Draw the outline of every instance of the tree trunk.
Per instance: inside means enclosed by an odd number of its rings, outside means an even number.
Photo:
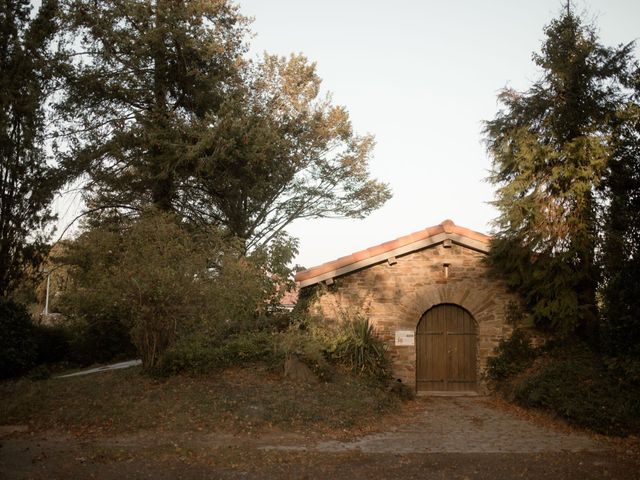
[[[167,98],[168,92],[166,30],[167,0],[157,0],[156,9],[156,20],[157,42],[154,46],[154,97],[155,103],[151,118],[151,123],[148,127],[151,131],[166,132],[170,128],[168,116]],[[171,211],[174,192],[174,176],[172,170],[172,166],[167,154],[167,145],[165,140],[156,138],[149,151],[152,176],[151,192],[153,205],[161,211]]]

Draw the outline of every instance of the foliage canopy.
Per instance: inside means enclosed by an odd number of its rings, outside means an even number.
[[[151,204],[201,225],[215,225],[244,240],[247,251],[278,238],[289,223],[298,218],[331,216],[362,217],[383,204],[390,196],[387,186],[369,178],[368,165],[373,145],[373,137],[355,135],[345,108],[333,105],[329,96],[320,97],[320,80],[313,65],[300,55],[283,58],[267,55],[259,61],[245,59],[247,20],[230,1],[202,2],[198,0],[145,2],[134,0],[69,0],[66,5],[68,35],[78,40],[69,47],[73,60],[69,75],[69,87],[63,106],[69,123],[68,138],[74,141],[66,163],[79,174],[87,174],[87,198],[90,208],[105,207],[143,209]]]
[[[603,318],[602,331],[605,350],[611,355],[632,356],[640,361],[640,276],[640,85],[640,74],[637,73],[633,100],[620,112],[614,125],[613,151],[608,170],[602,186],[603,194],[609,201],[603,216],[603,235],[602,255],[603,277]]]
[[[569,9],[546,28],[541,53],[534,55],[534,61],[542,70],[542,77],[524,93],[505,88],[498,96],[502,107],[494,119],[485,123],[487,147],[492,160],[492,170],[489,179],[497,188],[495,204],[500,213],[495,223],[497,230],[489,261],[497,269],[506,274],[510,285],[521,292],[538,326],[549,328],[564,336],[579,330],[585,333],[595,330],[598,313],[596,293],[601,277],[597,256],[599,240],[598,215],[603,204],[597,197],[597,192],[607,171],[612,153],[612,125],[621,107],[629,101],[627,86],[634,66],[631,56],[632,44],[609,48],[600,44],[593,27],[584,24],[580,18]]]
[[[276,286],[268,272],[276,269],[268,264],[274,258],[270,251],[246,257],[241,254],[240,245],[231,243],[214,229],[195,230],[183,223],[175,215],[151,211],[136,220],[98,227],[84,233],[69,247],[65,262],[71,265],[71,285],[64,297],[65,312],[73,320],[92,324],[108,322],[114,330],[125,326],[147,369],[152,370],[158,365],[163,354],[181,338],[194,334],[203,337],[216,338],[252,324],[256,316],[267,309],[270,301],[278,301]]]
[[[49,47],[57,30],[56,16],[57,6],[55,0],[45,0],[35,15],[31,17],[31,6],[29,0],[7,0],[0,9],[0,297],[9,294],[26,274],[38,266],[47,250],[44,229],[53,218],[50,207],[53,195],[61,183],[60,172],[49,164],[44,141],[47,117],[46,104],[55,86],[54,67],[57,62],[55,55]]]

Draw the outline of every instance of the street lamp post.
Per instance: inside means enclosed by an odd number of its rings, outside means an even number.
[[[45,307],[43,313],[44,316],[47,316],[49,313],[49,305],[50,285],[50,281],[51,275],[58,267],[59,269],[59,265],[51,269],[47,269],[43,271],[47,276],[46,290],[45,299]]]

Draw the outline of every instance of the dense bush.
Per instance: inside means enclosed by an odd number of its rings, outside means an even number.
[[[324,319],[311,316],[303,312],[298,312],[288,329],[277,338],[277,347],[284,357],[294,355],[304,363],[321,379],[328,380],[333,376],[333,369],[330,360],[330,354],[334,347],[335,336],[335,330],[328,325]]]
[[[525,330],[519,329],[515,329],[511,337],[501,340],[496,349],[496,356],[488,358],[486,377],[494,382],[504,380],[525,370],[532,364],[538,353],[536,349],[531,345],[531,340],[529,335]]]
[[[62,363],[82,365],[111,360],[117,353],[122,352],[122,341],[113,342],[114,347],[110,350],[104,339],[113,337],[114,331],[98,334],[81,330],[78,325],[60,324],[52,325],[34,324],[29,314],[23,306],[8,300],[0,300],[0,377],[5,378],[25,374],[36,366],[42,372],[48,371],[46,365]],[[32,372],[29,376],[40,377],[40,373]],[[110,329],[110,323],[104,329]],[[129,354],[135,351],[130,350]]]
[[[336,366],[342,367],[359,376],[384,383],[389,380],[389,363],[384,342],[378,338],[367,319],[357,314],[343,314],[340,323],[329,323],[324,319],[298,313],[285,331],[280,331],[279,320],[271,323],[267,320],[257,322],[253,328],[230,334],[218,334],[207,337],[198,332],[182,337],[163,355],[158,371],[162,374],[171,374],[180,372],[205,373],[224,367],[260,361],[274,368],[281,368],[286,357],[294,355],[307,365],[322,380],[331,380]],[[257,324],[264,326],[272,324],[279,328],[256,328]]]
[[[640,387],[629,384],[624,378],[616,377],[603,361],[601,357],[584,344],[576,344],[567,346],[557,346],[550,350],[543,364],[515,387],[515,400],[525,406],[542,408],[553,412],[571,423],[589,428],[597,432],[612,435],[624,435],[640,432]]]
[[[26,372],[35,365],[37,358],[37,351],[38,347],[33,324],[25,307],[10,300],[0,297],[0,378],[8,378],[18,376]]]
[[[136,350],[131,341],[128,324],[130,320],[130,305],[123,301],[117,288],[113,286],[111,280],[118,272],[118,264],[123,260],[123,234],[119,231],[123,227],[118,223],[109,223],[86,231],[75,240],[64,245],[61,255],[56,258],[58,266],[63,266],[68,273],[68,281],[67,288],[61,292],[58,302],[58,308],[65,318],[65,324],[70,336],[70,361],[82,365],[107,362],[119,358],[130,357],[136,354]]]
[[[118,360],[134,358],[138,353],[130,338],[129,330],[123,322],[116,309],[104,311],[97,310],[91,315],[91,310],[87,310],[81,315],[75,316],[67,320],[65,327],[69,336],[69,352],[68,361],[80,365],[89,365],[97,363],[105,363]]]
[[[359,314],[343,314],[343,318],[340,324],[331,357],[338,363],[342,364],[358,375],[381,381],[388,381],[390,377],[390,367],[386,351],[386,344],[376,336],[374,329],[367,318]]]
[[[280,344],[286,355],[294,354],[310,367],[321,378],[329,378],[332,373],[332,365],[340,366],[360,376],[385,383],[390,379],[390,366],[386,351],[386,344],[376,336],[373,327],[362,313],[357,311],[340,311],[338,322],[330,322],[325,319],[302,313],[298,313],[298,320],[294,322],[282,338]]]
[[[219,347],[220,356],[224,364],[241,364],[262,361],[268,364],[272,364],[280,361],[280,357],[277,352],[274,343],[272,333],[265,331],[249,331],[231,336]]]
[[[183,223],[171,215],[150,212],[135,220],[103,225],[86,231],[70,246],[66,261],[70,266],[71,286],[61,301],[65,312],[77,325],[84,326],[84,337],[93,338],[88,344],[103,342],[105,347],[95,347],[105,352],[121,353],[129,349],[128,337],[135,346],[146,370],[155,370],[162,361],[163,355],[174,347],[188,356],[191,350],[202,353],[210,338],[225,339],[231,335],[253,329],[257,318],[266,312],[270,301],[277,300],[276,283],[267,272],[283,270],[267,264],[274,258],[284,261],[283,249],[274,248],[257,251],[250,256],[243,255],[241,244],[212,229],[197,229]],[[192,339],[202,336],[202,341]]]
[[[640,358],[636,357],[630,357],[619,356],[615,357],[608,357],[604,359],[604,361],[611,375],[617,378],[621,379],[630,384],[640,387]]]
[[[282,356],[276,351],[275,337],[273,332],[255,330],[233,334],[226,338],[207,338],[199,334],[188,336],[181,339],[163,355],[156,372],[161,375],[169,375],[184,372],[195,374],[206,374],[221,368],[261,361],[269,365],[281,365]]]

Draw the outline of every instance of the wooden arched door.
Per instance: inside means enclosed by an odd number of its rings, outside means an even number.
[[[453,304],[441,304],[433,307],[424,314],[421,318],[416,331],[416,386],[418,391],[431,391],[454,392],[475,391],[477,386],[477,337],[475,323],[470,313],[461,307]]]

